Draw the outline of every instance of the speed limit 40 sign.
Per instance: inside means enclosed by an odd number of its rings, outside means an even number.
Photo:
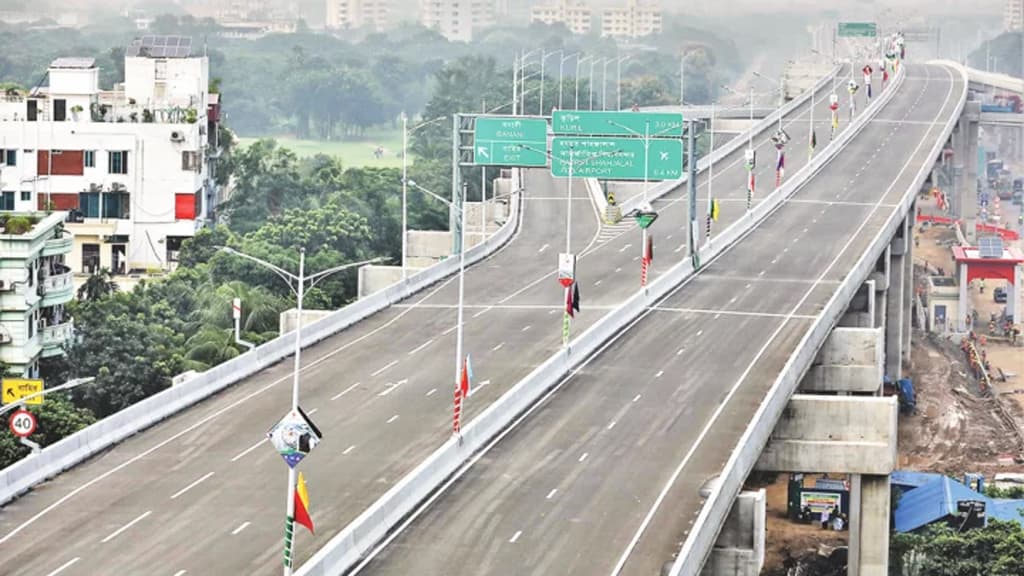
[[[25,438],[33,434],[36,429],[37,424],[35,416],[30,412],[23,410],[18,410],[13,413],[9,420],[9,427],[13,434],[21,438]]]

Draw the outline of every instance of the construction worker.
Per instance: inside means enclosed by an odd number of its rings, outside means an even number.
[[[980,294],[984,295],[985,289],[985,281],[984,279],[980,279],[979,284]]]

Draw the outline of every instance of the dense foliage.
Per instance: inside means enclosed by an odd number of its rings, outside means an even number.
[[[894,576],[1018,576],[1024,573],[1024,529],[1016,522],[1005,522],[990,520],[986,528],[959,532],[952,528],[938,525],[929,527],[919,533],[893,535],[890,545],[890,574]]]

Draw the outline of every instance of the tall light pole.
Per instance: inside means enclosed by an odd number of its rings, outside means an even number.
[[[603,63],[602,80],[602,102],[601,106],[603,111],[607,110],[606,106],[607,104],[607,73],[608,65],[612,63],[613,59],[609,58],[605,58]]]
[[[563,91],[564,65],[567,60],[574,57],[579,61],[579,53],[577,52],[560,58],[559,67],[559,78],[558,101],[558,106],[559,110],[563,109]],[[578,63],[577,65],[577,71],[578,69]]]
[[[622,63],[630,59],[630,56],[624,56],[617,59],[617,67],[616,90],[616,111],[622,111],[621,100],[621,88],[622,86],[621,81]]]
[[[401,115],[403,133],[402,156],[402,233],[401,256],[402,279],[406,281],[407,275],[407,234],[408,236],[407,223],[408,219],[407,212],[407,185],[406,187],[408,162],[407,163],[408,151],[408,139],[411,134],[420,129],[440,121],[446,120],[448,116],[441,116],[421,123],[417,125],[411,130],[408,129],[408,118],[404,110]]]
[[[539,115],[543,116],[544,115],[545,71],[545,63],[547,58],[556,54],[562,54],[564,50],[559,50],[546,53],[542,53],[541,56],[540,89],[539,106]]]
[[[594,75],[594,67],[597,62],[596,58],[590,60],[590,72],[588,78],[589,97],[589,101],[588,110],[593,110],[594,89],[593,85]]]
[[[301,359],[301,337],[303,302],[306,281],[310,283],[310,288],[314,287],[319,281],[335,273],[348,269],[385,260],[385,258],[379,258],[337,266],[309,276],[305,276],[305,248],[299,248],[299,272],[297,276],[271,263],[228,247],[218,247],[220,251],[246,259],[274,272],[286,282],[289,288],[297,296],[297,314],[294,345],[293,382],[291,400],[291,411],[297,411],[299,403],[299,378]],[[287,508],[287,522],[286,533],[290,534],[294,522],[295,510],[294,494],[296,490],[297,472],[295,466],[289,466],[288,475]],[[285,551],[284,576],[290,576],[292,572],[292,549],[293,541],[290,537],[286,537]]]
[[[575,96],[574,109],[579,111],[579,87],[580,67],[582,63],[592,59],[592,56],[586,56],[581,59],[577,58],[576,64],[575,83]]]

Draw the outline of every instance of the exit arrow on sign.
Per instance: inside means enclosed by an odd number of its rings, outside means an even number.
[[[479,157],[484,158],[489,158],[489,153],[486,147],[481,146],[477,148],[477,153]]]

